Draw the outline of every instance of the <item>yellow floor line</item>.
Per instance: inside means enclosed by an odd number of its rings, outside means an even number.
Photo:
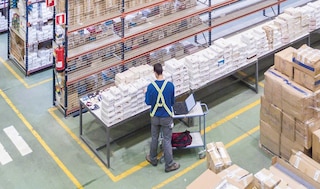
[[[18,79],[25,87],[26,88],[28,89],[39,85],[43,84],[47,82],[52,81],[52,78],[48,79],[45,80],[35,84],[29,86],[29,84],[25,82],[23,78],[18,74],[17,74],[13,68],[11,68],[9,64],[0,57],[0,62],[10,71],[12,75]]]
[[[48,153],[62,170],[68,177],[73,183],[76,187],[77,188],[81,189],[83,188],[79,181],[74,176],[63,163],[51,149],[42,138],[34,129],[32,126],[21,113],[7,96],[0,88],[0,94],[6,102],[10,107],[16,114],[29,130],[39,142]]]
[[[48,110],[49,112],[62,128],[66,130],[69,135],[79,144],[82,148],[97,164],[109,177],[109,178],[115,182],[116,182],[130,175],[148,165],[149,165],[147,161],[144,161],[137,165],[120,174],[116,176],[112,174],[112,172],[107,169],[105,165],[101,162],[99,158],[97,158],[95,154],[88,148],[86,144],[84,144],[80,138],[70,130],[68,126],[56,115],[54,111],[58,108],[54,107]],[[206,128],[206,132],[207,132],[230,120],[236,117],[246,111],[252,108],[260,103],[260,99],[244,107],[222,119],[217,122]]]
[[[78,136],[72,132],[66,124],[56,115],[54,111],[58,109],[54,107],[55,108],[50,108],[48,111],[59,124],[62,128],[66,130],[69,135],[79,144],[82,148],[97,164],[110,178],[112,180],[115,182],[116,182],[139,170],[144,167],[148,165],[147,161],[143,161],[143,162],[133,167],[122,173],[117,176],[113,175],[111,171],[108,169],[106,167],[100,160],[100,159],[96,157],[96,156]]]
[[[168,179],[153,187],[153,189],[156,189],[161,188],[177,179],[187,173],[193,169],[206,161],[206,159],[201,159],[190,166],[184,169]],[[256,126],[256,127],[252,129],[240,136],[233,140],[224,146],[227,148],[228,148],[239,142],[259,130],[259,126]]]
[[[259,99],[254,102],[240,109],[233,113],[218,121],[211,125],[212,126],[206,127],[206,133],[215,128],[238,116],[244,112],[245,112],[254,107],[260,104],[260,99]],[[201,134],[203,134],[203,130],[202,129]]]

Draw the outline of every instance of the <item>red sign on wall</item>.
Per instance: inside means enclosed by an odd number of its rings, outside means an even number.
[[[66,24],[66,14],[64,13],[58,13],[60,14],[56,14],[55,19],[56,26],[57,25],[62,25]]]
[[[55,0],[46,0],[46,5],[47,7],[51,7],[55,6]]]

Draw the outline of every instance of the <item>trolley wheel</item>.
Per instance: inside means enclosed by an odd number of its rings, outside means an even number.
[[[205,150],[204,150],[202,151],[201,151],[198,153],[199,159],[204,159],[206,156]]]

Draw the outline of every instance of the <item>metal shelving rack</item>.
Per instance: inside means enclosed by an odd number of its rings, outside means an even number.
[[[8,39],[8,57],[26,76],[44,69],[52,67],[52,31],[52,15],[48,14],[48,10],[43,10],[42,6],[44,5],[45,1],[43,0],[10,0],[9,3],[8,15],[12,15],[12,18],[8,18],[8,26],[9,30]],[[38,9],[35,11],[37,15],[30,15],[34,9]],[[30,27],[34,27],[32,31],[30,31]],[[37,32],[41,30],[38,34]],[[37,37],[35,34],[36,31]]]
[[[213,19],[211,14],[215,10],[233,3],[239,2],[239,0],[230,0],[215,2],[209,1],[205,2],[193,1],[197,3],[192,5],[192,1],[171,1],[163,0],[147,1],[140,4],[136,1],[114,0],[104,12],[98,10],[105,7],[108,2],[100,1],[96,1],[88,5],[84,5],[85,1],[61,0],[55,7],[55,13],[66,13],[67,21],[65,25],[59,27],[63,30],[64,36],[61,40],[56,40],[56,45],[63,45],[65,49],[65,54],[66,70],[62,73],[53,72],[53,85],[55,89],[53,95],[53,102],[66,116],[79,111],[80,107],[78,100],[80,96],[114,85],[114,78],[116,73],[122,72],[133,66],[137,66],[141,64],[152,64],[163,61],[167,58],[171,58],[175,55],[153,57],[165,49],[181,42],[185,40],[193,38],[197,39],[198,35],[208,32],[208,45],[211,45],[211,30],[216,27],[275,5],[280,9],[280,3],[286,0],[274,0],[262,1],[246,8],[246,10],[240,10],[222,17]],[[127,21],[146,14],[147,15],[144,23],[132,22]],[[207,15],[209,22],[202,22],[197,19],[201,15]],[[170,12],[172,7],[176,7],[175,11]],[[156,41],[152,36],[156,36]],[[112,32],[108,33],[109,28]]]
[[[8,19],[8,0],[0,0],[0,33],[7,32],[8,28],[6,23],[9,21],[7,21]]]

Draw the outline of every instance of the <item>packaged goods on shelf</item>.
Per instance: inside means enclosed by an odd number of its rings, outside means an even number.
[[[236,69],[241,66],[246,64],[247,62],[247,53],[246,49],[247,45],[240,40],[240,35],[236,35],[230,39],[232,42],[233,49],[232,53],[232,57],[233,65],[235,68]]]
[[[221,70],[226,66],[227,62],[226,63],[223,55],[223,49],[222,49],[219,47],[215,45],[212,45],[208,48],[212,51],[218,56],[216,56],[216,60],[217,61],[213,62],[213,66],[215,66],[212,68],[217,68],[217,69]]]
[[[290,42],[291,38],[290,40],[290,32],[287,25],[286,21],[278,18],[277,16],[273,21],[274,25],[278,27],[281,34],[281,42],[285,44]]]
[[[278,52],[274,54],[274,63],[275,69],[289,77],[291,80],[293,77],[293,66],[292,64],[293,52],[297,50],[293,47],[289,47],[285,49]]]
[[[4,17],[0,11],[0,31],[4,31],[8,29],[8,25],[7,22],[8,22],[5,16]]]
[[[262,25],[262,29],[265,30],[267,36],[268,42],[269,50],[272,50],[278,47],[282,44],[282,36],[280,27],[276,26],[273,22],[269,22],[267,23]]]
[[[126,71],[119,73],[118,72],[115,76],[115,83],[117,86],[123,83],[128,83],[132,82],[135,76],[133,72],[130,70],[126,70]]]
[[[231,63],[232,59],[232,45],[231,41],[228,40],[223,38],[218,38],[220,39],[215,40],[211,46],[215,46],[214,45],[220,48],[221,49],[223,50],[221,51],[219,52],[223,55],[225,62],[226,63]],[[212,48],[215,49],[215,47]]]
[[[247,45],[247,50],[246,48],[247,54],[247,59],[253,58],[253,57],[257,56],[258,50],[256,48],[256,44],[257,42],[251,30],[247,30],[249,31],[245,31],[241,33],[241,41]]]
[[[175,86],[175,95],[177,96],[186,92],[189,90],[189,77],[187,67],[185,66],[183,61],[180,61],[174,58],[164,62],[164,67],[166,71],[167,72],[171,74],[172,81]]]
[[[266,36],[266,32],[260,27],[262,26],[257,26],[252,29],[252,33],[254,37],[256,42],[257,54],[258,56],[262,55],[269,50],[268,47],[268,41]]]
[[[307,5],[307,7],[315,10],[314,12],[314,16],[316,21],[316,29],[320,28],[320,12],[318,11],[320,8],[320,2],[318,1],[314,1],[316,2],[311,2],[307,3],[306,7]]]
[[[316,14],[318,14],[315,8],[314,7],[306,6],[308,5],[304,6],[303,6],[299,8],[301,10],[307,14],[309,19],[309,28],[308,32],[314,31],[317,27],[317,21]]]
[[[298,25],[295,25],[296,19],[292,16],[286,13],[281,13],[283,14],[278,15],[274,21],[275,23],[279,23],[282,25],[286,24],[286,28],[282,27],[280,28],[285,29],[281,31],[283,36],[284,38],[284,36],[288,37],[288,42],[289,42],[297,37],[296,27],[298,31],[301,28],[297,28],[300,26],[300,22]],[[282,20],[285,23],[280,23]]]
[[[294,34],[293,38],[297,38],[301,36],[303,33],[301,21],[301,16],[300,12],[295,9],[297,8],[289,7],[291,8],[286,8],[284,11],[285,14],[287,14],[291,16],[293,21],[292,20],[292,24],[294,25]],[[289,25],[287,26],[289,27]],[[287,28],[289,29],[291,28]]]
[[[298,7],[294,8],[290,8],[290,10],[288,7],[287,12],[291,12],[292,13],[288,13],[292,15],[292,14],[299,15],[301,30],[302,34],[304,34],[313,30],[310,30],[311,18],[310,14],[308,13],[306,9],[303,9],[302,7]]]
[[[112,94],[110,90],[108,90],[101,93],[102,101],[102,102],[104,109],[109,110],[111,108],[113,111],[114,107],[113,107],[115,100],[116,102],[116,99],[114,95]],[[109,112],[108,110],[107,112]]]

